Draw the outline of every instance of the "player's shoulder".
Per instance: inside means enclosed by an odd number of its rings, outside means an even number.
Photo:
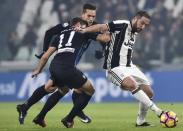
[[[66,22],[61,25],[64,27],[68,27],[70,25],[68,24],[70,23]]]
[[[55,26],[55,27],[60,28],[67,28],[69,25],[69,23],[67,22],[63,23],[60,23]]]
[[[114,20],[113,23],[116,24],[130,24],[130,21],[128,20]]]

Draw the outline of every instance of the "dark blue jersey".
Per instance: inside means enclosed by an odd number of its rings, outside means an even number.
[[[84,43],[83,43],[81,48],[79,52],[78,53],[76,60],[76,64],[78,64],[81,58],[84,53],[88,48],[92,40],[93,39],[89,39]]]
[[[70,25],[67,23],[62,23],[64,24],[59,24],[51,28],[45,32],[44,41],[43,48],[43,52],[46,52],[49,47],[49,46],[51,42],[51,41],[54,37],[55,36],[59,34],[60,34],[60,32],[66,28],[68,28],[66,27]]]
[[[53,61],[61,64],[75,66],[79,61],[83,53],[87,48],[89,44],[85,44],[87,43],[89,39],[96,40],[97,34],[89,33],[81,34],[83,33],[75,32],[72,27],[68,26],[68,27],[61,31],[61,33],[57,36],[56,37],[53,42],[52,42],[50,46],[52,47],[56,47],[57,49],[57,53],[54,58]]]
[[[65,24],[59,24],[53,27],[46,31],[44,39],[43,50],[44,52],[48,50],[47,49],[49,48],[50,43],[52,43],[55,37],[60,34],[60,32],[68,27],[70,25],[67,23],[63,23]],[[85,42],[87,43],[83,43],[82,48],[80,50],[76,59],[76,64],[78,64],[82,56],[89,46],[92,40],[91,39],[87,39],[89,40]]]

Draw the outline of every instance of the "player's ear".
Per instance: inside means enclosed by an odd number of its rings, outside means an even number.
[[[136,23],[138,19],[138,17],[136,15],[134,18],[134,22]]]
[[[85,18],[85,14],[84,11],[81,15],[81,18],[84,19]]]

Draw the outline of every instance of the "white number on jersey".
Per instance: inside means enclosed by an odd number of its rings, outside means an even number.
[[[65,45],[67,47],[72,46],[72,40],[74,36],[75,32],[76,31],[71,31],[68,41]],[[62,34],[61,36],[60,34],[60,39],[58,48],[59,48],[63,47],[62,43],[63,43],[64,34]]]

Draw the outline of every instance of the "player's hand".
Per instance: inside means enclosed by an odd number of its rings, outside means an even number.
[[[74,29],[76,32],[85,33],[84,29],[80,27],[75,27]]]
[[[36,69],[34,70],[33,71],[31,77],[34,78],[32,77],[37,77],[37,76],[40,72],[40,71]]]

